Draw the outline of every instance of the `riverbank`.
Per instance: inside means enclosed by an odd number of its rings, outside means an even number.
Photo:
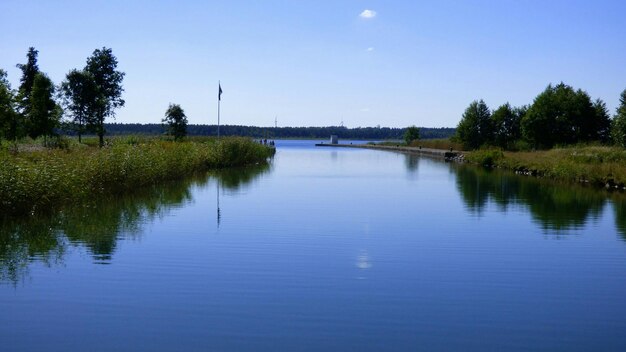
[[[0,150],[0,215],[9,216],[32,215],[60,207],[66,204],[84,201],[106,195],[113,195],[128,192],[137,188],[183,177],[207,170],[264,163],[274,154],[274,149],[260,145],[247,138],[228,137],[217,140],[213,138],[196,138],[182,142],[175,142],[157,138],[124,137],[112,139],[110,144],[103,148],[92,147],[84,144],[73,145],[66,149],[37,150],[12,153],[8,150]]]
[[[544,151],[522,152],[505,152],[493,149],[480,150],[469,152],[464,152],[466,161],[486,166],[510,170],[520,174],[541,177],[545,177],[557,180],[586,184],[609,189],[626,190],[626,150],[618,147],[598,146],[571,146],[573,147],[556,148]]]
[[[458,151],[427,148],[408,146],[400,144],[392,145],[388,143],[384,144],[340,144],[320,143],[315,146],[323,147],[352,148],[382,150],[401,152],[425,155],[447,159],[453,159],[459,157],[460,153]]]
[[[341,144],[334,145],[328,144],[319,144],[318,146],[359,148],[382,150],[419,154],[443,158],[448,161],[467,162],[490,168],[498,168],[508,170],[523,175],[548,178],[559,181],[587,184],[608,189],[626,190],[626,150],[618,147],[598,146],[573,146],[542,151],[522,152],[508,152],[497,149],[488,149],[472,151],[464,151],[440,149],[384,143],[380,144],[355,145]]]

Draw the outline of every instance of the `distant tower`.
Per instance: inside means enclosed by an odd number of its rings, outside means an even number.
[[[277,115],[275,118],[275,128],[277,128]]]
[[[344,122],[342,119],[341,123],[341,127],[344,127]]]

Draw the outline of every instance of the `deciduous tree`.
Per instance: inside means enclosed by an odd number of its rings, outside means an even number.
[[[593,131],[594,129],[594,134],[591,135],[592,139],[596,139],[603,143],[607,143],[610,139],[611,121],[608,109],[604,101],[600,99],[596,99],[596,100],[593,104],[594,111],[595,113]]]
[[[472,102],[465,111],[462,118],[457,127],[456,138],[463,144],[466,149],[475,149],[491,141],[493,137],[493,129],[490,110],[484,102],[483,100]]]
[[[521,135],[520,126],[521,119],[525,113],[527,109],[526,107],[512,108],[508,102],[494,111],[491,116],[494,134],[494,144],[502,148],[508,149],[515,141],[519,139]]]
[[[421,139],[420,138],[420,131],[418,127],[414,126],[409,126],[406,130],[403,137],[407,145],[410,145],[413,141]]]
[[[575,90],[570,86],[561,83],[555,86],[550,85],[536,97],[528,112],[522,120],[522,135],[536,147],[548,148],[558,144],[569,144],[596,140],[600,140],[605,132],[608,114],[602,115],[602,103],[598,103],[594,106],[588,94],[581,90]]]
[[[620,100],[620,104],[613,119],[611,129],[611,136],[612,140],[615,144],[620,146],[626,148],[626,89],[621,93]]]
[[[15,141],[19,138],[23,137],[24,130],[24,119],[16,110],[15,93],[11,88],[5,71],[0,69],[0,137],[3,137],[9,140]]]
[[[187,119],[183,109],[177,104],[170,104],[165,114],[165,118],[161,121],[165,124],[167,124],[167,134],[173,136],[175,140],[180,140],[186,136],[187,132]]]
[[[7,138],[7,134],[10,121],[14,113],[13,94],[8,81],[6,72],[0,68],[0,138]]]
[[[87,71],[72,70],[66,76],[65,80],[60,87],[60,93],[66,113],[70,116],[73,128],[77,132],[79,139],[79,143],[82,142],[82,134],[85,133],[87,126],[96,124],[94,113],[98,110],[99,92],[93,75]]]
[[[123,88],[122,83],[125,73],[116,70],[118,62],[116,58],[112,53],[112,49],[104,47],[101,49],[96,49],[93,53],[87,60],[87,64],[85,70],[90,73],[93,77],[98,90],[97,98],[92,105],[95,110],[93,113],[94,119],[91,126],[99,137],[99,142],[100,146],[104,146],[104,122],[107,117],[113,117],[117,108],[124,106],[125,102],[122,97]]]
[[[55,90],[54,85],[47,75],[39,72],[35,77],[30,99],[30,109],[28,117],[30,123],[29,130],[29,134],[33,139],[43,135],[45,137],[53,135],[54,129],[58,126],[61,113],[60,108],[53,99]]]

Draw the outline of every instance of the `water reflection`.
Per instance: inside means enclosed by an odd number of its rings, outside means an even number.
[[[411,154],[407,153],[408,154],[404,154],[405,160],[405,165],[408,172],[412,174],[416,173],[418,170],[420,156],[415,154]]]
[[[222,170],[218,170],[211,173],[219,182],[220,186],[223,189],[234,191],[238,190],[243,186],[249,184],[261,175],[271,171],[272,164],[261,164],[250,167],[240,168],[231,168]]]
[[[622,199],[621,201],[615,201],[613,205],[614,209],[617,230],[619,231],[621,235],[623,240],[626,241],[626,200]]]
[[[364,250],[361,250],[357,258],[356,265],[356,267],[362,270],[370,269],[372,266],[371,260],[368,252],[366,249],[362,249]]]
[[[212,174],[216,180],[216,187],[217,217],[216,215],[217,222],[217,226],[219,229],[222,219],[222,213],[220,205],[220,196],[224,190],[232,192],[238,191],[243,185],[248,185],[261,175],[271,171],[272,164],[261,164],[250,167],[240,168],[233,168],[216,171]]]
[[[252,181],[262,173],[269,171],[269,165],[259,165],[254,167],[225,170],[207,174],[193,176],[185,180],[168,183],[148,188],[119,197],[104,199],[78,207],[71,207],[54,214],[26,219],[8,219],[0,220],[0,282],[19,283],[28,273],[28,266],[33,260],[49,265],[62,263],[64,255],[71,245],[84,246],[93,257],[94,263],[105,264],[110,263],[115,252],[118,239],[139,236],[143,225],[163,216],[173,209],[184,205],[192,201],[191,187],[204,187],[212,180],[216,180],[220,187],[230,190],[237,190]]]
[[[606,193],[594,189],[573,185],[564,185],[553,182],[520,176],[496,170],[488,170],[460,164],[457,168],[457,188],[467,209],[480,215],[491,201],[503,211],[512,206],[522,206],[530,212],[533,219],[545,230],[563,232],[583,227],[590,219],[594,220],[599,218],[609,198],[615,210],[616,226],[626,239],[626,209],[624,196],[620,194],[614,194],[608,197]]]

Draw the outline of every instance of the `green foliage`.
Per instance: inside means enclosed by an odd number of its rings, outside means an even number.
[[[35,213],[67,204],[92,199],[96,196],[119,194],[167,180],[180,178],[201,171],[219,168],[241,166],[265,162],[272,154],[274,150],[244,138],[207,139],[200,141],[176,143],[155,138],[135,139],[131,144],[124,138],[119,138],[112,141],[111,145],[105,148],[92,148],[84,146],[67,150],[45,150],[12,154],[6,151],[0,151],[0,215],[21,215]]]
[[[420,132],[419,128],[413,125],[414,126],[407,127],[403,137],[406,144],[409,145],[414,141],[419,140],[420,138]]]
[[[61,111],[59,107],[53,99],[55,87],[50,79],[44,73],[38,73],[35,78],[30,97],[30,111],[28,115],[29,135],[33,138],[40,136],[51,136],[54,132],[54,128],[59,125]]]
[[[472,102],[465,111],[462,118],[457,127],[456,136],[457,140],[463,144],[466,149],[475,149],[491,141],[493,137],[493,126],[489,109],[483,100]]]
[[[527,209],[535,221],[551,233],[556,233],[560,235],[572,233],[568,230],[579,228],[591,219],[597,219],[601,213],[607,209],[607,198],[605,194],[586,187],[575,187],[567,184],[531,178],[522,178],[509,172],[501,172],[497,170],[484,169],[463,165],[458,168],[456,180],[458,189],[465,204],[470,210],[479,213],[485,210],[490,204],[494,204],[503,209],[510,207]],[[626,226],[624,226],[624,206],[626,199],[623,194],[614,193],[611,197],[616,214],[615,219],[618,229],[622,234],[626,234]]]
[[[96,124],[93,113],[98,109],[97,103],[99,102],[98,96],[99,92],[93,75],[86,70],[80,71],[74,69],[66,75],[66,80],[60,85],[60,93],[66,113],[68,113],[71,119],[71,129],[77,132],[80,143],[83,135],[86,131],[86,126],[93,126]]]
[[[530,151],[533,149],[531,144],[529,144],[526,140],[522,139],[517,139],[519,140],[514,141],[512,145],[510,146],[508,150],[513,151]]]
[[[84,70],[91,74],[97,87],[98,95],[88,104],[95,110],[91,113],[94,119],[89,122],[99,138],[100,147],[104,145],[104,122],[107,117],[113,117],[117,108],[124,106],[125,102],[121,97],[123,90],[122,83],[125,73],[116,70],[118,62],[116,58],[112,53],[112,49],[104,47],[101,49],[97,49],[93,52],[92,56],[87,59],[87,64]]]
[[[494,111],[491,117],[494,130],[494,137],[493,144],[502,148],[509,149],[513,146],[514,142],[521,137],[521,130],[520,126],[521,120],[527,111],[527,107],[512,108],[508,102]]]
[[[591,136],[591,140],[597,140],[603,143],[608,143],[610,140],[611,120],[605,102],[600,99],[595,99],[597,100],[593,103],[593,107],[595,112],[594,124],[592,127],[594,132]]]
[[[617,109],[616,114],[612,122],[611,131],[611,138],[614,143],[619,146],[626,148],[626,89],[621,93],[620,100],[620,104]]]
[[[0,69],[0,140],[3,138],[14,139],[10,131],[12,122],[16,119],[17,112],[16,114],[14,107],[14,94],[7,79],[7,75],[4,70]]]
[[[494,166],[504,156],[502,150],[498,149],[490,148],[486,148],[484,149],[477,150],[467,155],[466,158],[469,162],[475,163],[483,166],[490,167]]]
[[[0,218],[0,283],[9,282],[16,284],[24,279],[28,273],[29,266],[36,262],[41,261],[48,265],[62,263],[69,246],[81,246],[98,261],[108,261],[116,254],[120,235],[133,236],[141,232],[141,228],[147,223],[168,213],[171,209],[193,200],[190,188],[204,186],[211,182],[219,182],[221,189],[236,190],[251,182],[261,174],[269,170],[269,164],[219,170],[209,173],[200,173],[186,176],[182,179],[126,192],[83,203],[66,205],[61,211],[26,218]]]
[[[30,47],[27,54],[27,64],[19,64],[15,65],[22,71],[22,76],[20,80],[17,97],[19,112],[23,116],[29,115],[31,106],[30,99],[32,89],[34,85],[36,75],[40,72],[37,63],[38,51],[33,48],[35,47]]]
[[[167,124],[167,134],[173,136],[176,141],[180,140],[184,138],[187,134],[187,119],[183,109],[177,104],[170,104],[165,114],[165,118],[161,121],[165,124]]]
[[[537,148],[549,148],[555,145],[564,145],[591,141],[606,138],[606,130],[608,126],[608,114],[603,113],[604,103],[597,101],[595,106],[587,93],[581,90],[575,90],[570,86],[561,83],[555,86],[550,85],[536,97],[528,112],[522,120],[522,135]]]

